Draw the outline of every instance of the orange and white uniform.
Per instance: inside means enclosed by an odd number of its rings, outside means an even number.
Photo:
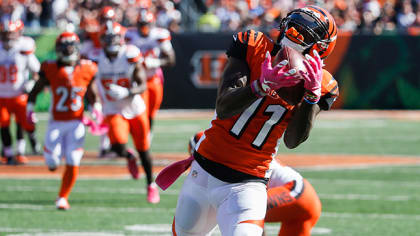
[[[126,40],[130,43],[135,45],[139,48],[143,55],[145,59],[150,58],[159,58],[162,50],[168,50],[172,48],[170,32],[166,29],[157,27],[152,27],[148,36],[144,37],[139,34],[136,29],[132,29],[128,30],[125,36]],[[147,109],[148,117],[154,118],[157,113],[159,109],[163,99],[163,76],[162,71],[160,67],[152,68],[148,68],[146,65],[146,73],[148,78],[147,83],[147,91],[141,95],[144,98]]]
[[[142,55],[139,49],[133,45],[122,45],[117,57],[111,61],[107,57],[103,51],[98,60],[98,71],[95,82],[98,88],[103,106],[103,112],[105,116],[105,122],[109,127],[108,135],[112,144],[124,144],[128,142],[128,134],[131,133],[137,150],[144,151],[149,149],[150,145],[149,135],[150,129],[146,112],[146,107],[142,97],[138,94],[119,100],[115,100],[107,93],[112,83],[123,87],[130,88],[133,82],[132,80],[133,74],[136,64],[143,59]]]
[[[44,155],[47,164],[50,169],[55,169],[59,164],[61,156],[65,156],[67,165],[76,166],[80,166],[80,161],[83,155],[83,148],[85,133],[85,128],[82,122],[84,107],[84,97],[87,91],[88,86],[94,78],[97,70],[97,65],[89,60],[80,60],[78,64],[74,67],[59,66],[55,61],[49,61],[42,63],[41,67],[40,76],[44,77],[48,80],[52,97],[51,95],[50,117],[45,138],[44,151]]]
[[[274,160],[271,165],[272,170],[272,174],[268,183],[267,212],[265,218],[265,222],[281,222],[281,228],[278,235],[281,236],[311,236],[311,230],[317,222],[321,214],[321,203],[313,186],[296,171],[290,167],[281,164]]]
[[[27,96],[25,93],[25,84],[29,79],[30,74],[39,72],[40,64],[38,60],[34,54],[35,50],[35,43],[32,38],[20,36],[17,40],[12,48],[8,50],[3,49],[0,42],[0,123],[1,127],[8,127],[10,124],[10,118],[11,114],[15,115],[16,122],[22,126],[26,131],[34,131],[34,125],[27,122],[26,117],[26,110]]]
[[[191,170],[184,183],[179,196],[173,227],[173,231],[178,235],[203,235],[211,231],[217,223],[223,235],[262,235],[267,205],[267,184],[272,172],[270,166],[277,151],[280,140],[293,115],[295,107],[282,99],[276,99],[266,96],[256,100],[240,114],[221,120],[215,115],[209,127],[196,145]],[[247,63],[250,69],[249,84],[260,77],[261,65],[268,50],[273,56],[280,50],[280,46],[276,44],[261,32],[250,30],[235,35],[227,53],[228,57],[234,57]],[[324,75],[322,83],[322,96],[319,105],[323,110],[329,110],[338,93],[337,83],[328,72],[324,71]]]
[[[273,157],[276,153],[279,142],[294,112],[294,106],[281,99],[276,99],[266,96],[256,100],[242,113],[227,119],[222,120],[215,116],[196,148],[195,158],[209,173],[227,182],[235,182],[243,180],[267,181],[271,172],[269,167]],[[266,51],[270,51],[272,55],[276,55],[280,47],[261,32],[250,30],[235,35],[234,42],[227,52],[228,56],[237,58],[246,61],[250,68],[250,82],[260,78],[260,66],[264,60]],[[337,82],[328,71],[324,70],[322,85],[322,96],[319,105],[323,110],[328,110],[338,95],[338,87]],[[229,174],[222,173],[212,165],[222,165]],[[219,152],[224,149],[230,152]]]

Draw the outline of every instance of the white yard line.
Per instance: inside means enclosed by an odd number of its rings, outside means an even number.
[[[109,188],[93,187],[86,188],[76,187],[71,191],[77,193],[97,193],[120,194],[147,194],[146,189],[140,188],[124,188],[112,189],[110,186]],[[53,192],[57,192],[57,187],[50,187],[44,186],[40,187],[32,186],[26,186],[21,185],[15,186],[0,187],[0,192]],[[160,194],[167,195],[178,195],[179,190],[175,189],[168,189],[165,191],[160,191]]]
[[[366,218],[375,219],[392,220],[396,219],[403,220],[409,220],[420,221],[420,215],[410,214],[388,214],[366,213],[329,212],[322,212],[321,217],[336,218]],[[81,212],[121,212],[144,213],[168,213],[173,214],[176,210],[173,208],[153,208],[131,207],[90,207],[82,206],[73,205],[71,210]],[[18,210],[22,209],[26,210],[39,211],[49,211],[56,208],[54,205],[48,206],[43,206],[32,204],[0,204],[0,209]]]

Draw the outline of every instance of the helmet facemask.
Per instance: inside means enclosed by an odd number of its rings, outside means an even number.
[[[80,45],[78,41],[75,41],[70,38],[67,40],[66,38],[62,38],[56,45],[56,54],[59,61],[64,64],[72,64],[78,61],[80,55],[79,51],[80,49]]]
[[[102,42],[104,46],[104,49],[108,54],[115,55],[120,51],[122,43],[122,39],[121,35],[117,34],[109,33],[111,34],[104,34],[101,38]]]

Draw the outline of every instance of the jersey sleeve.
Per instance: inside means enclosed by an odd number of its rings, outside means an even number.
[[[139,62],[142,63],[143,61],[143,57],[141,52],[139,48],[133,45],[127,45],[126,57],[128,62],[131,63],[135,63]]]
[[[339,92],[338,83],[334,78],[328,71],[324,70],[323,73],[323,78],[321,86],[321,98],[318,104],[322,110],[327,110],[331,109],[332,106],[335,101],[338,97],[339,96]]]
[[[21,42],[20,51],[21,54],[27,55],[35,53],[36,46],[35,42],[32,38],[28,37],[23,37],[22,41],[19,42]]]
[[[40,63],[36,56],[33,54],[29,54],[28,57],[28,66],[31,72],[36,73],[38,73],[40,70]]]

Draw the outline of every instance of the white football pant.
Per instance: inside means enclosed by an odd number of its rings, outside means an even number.
[[[207,172],[195,161],[193,161],[190,172],[187,177],[180,192],[176,209],[174,224],[175,231],[177,236],[192,235],[210,235],[217,223],[223,236],[255,236],[262,235],[263,229],[261,225],[253,223],[254,221],[263,222],[266,211],[267,195],[266,184],[256,182],[240,183],[230,183],[224,182],[214,177]]]
[[[83,155],[83,149],[85,134],[85,128],[81,121],[77,120],[65,121],[56,121],[49,119],[48,126],[45,138],[44,147],[44,157],[47,165],[51,170],[56,169],[60,162],[61,157],[64,156],[66,161],[66,165],[76,166],[80,166],[80,161]]]

